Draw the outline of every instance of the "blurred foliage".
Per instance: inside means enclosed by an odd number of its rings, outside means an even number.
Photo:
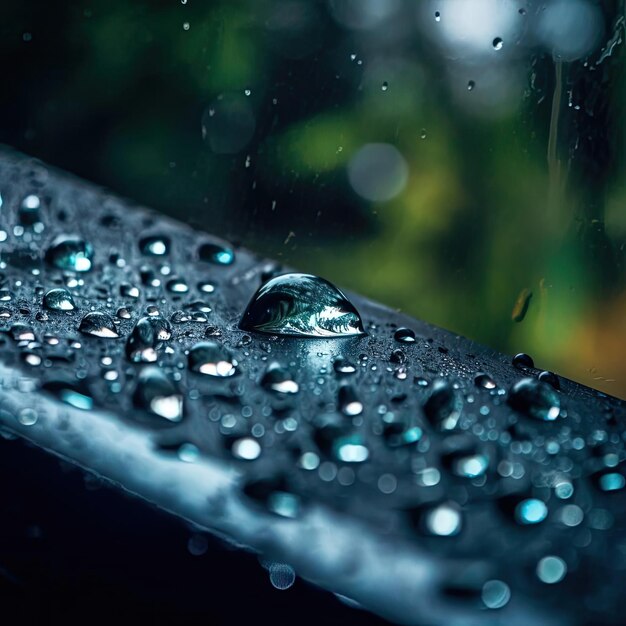
[[[625,99],[622,1],[567,5],[582,12],[580,20],[557,19],[560,2],[506,1],[490,12],[489,0],[411,2],[406,0],[189,0],[151,1],[95,0],[79,3],[23,1],[2,3],[0,49],[4,89],[0,93],[0,140],[167,213],[449,329],[506,352],[528,351],[540,366],[626,398],[626,295],[623,263],[626,228],[623,110]],[[357,171],[357,156],[366,144],[389,144],[398,150],[400,164],[372,163]],[[513,322],[512,310],[522,289],[533,292],[523,321]],[[391,190],[383,200],[367,196],[388,184]],[[587,48],[573,52],[568,43],[589,41]],[[502,34],[505,46],[496,51],[491,41]]]

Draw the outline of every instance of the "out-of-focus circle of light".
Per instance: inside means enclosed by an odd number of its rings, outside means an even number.
[[[351,186],[358,195],[367,200],[377,202],[389,201],[403,191],[408,179],[408,166],[402,154],[393,145],[381,143],[372,143],[365,145],[353,156],[348,165],[348,176]]]
[[[515,23],[520,29],[519,21],[518,4],[510,0],[465,0],[461,3],[457,0],[440,0],[435,4],[440,14],[440,18],[437,22],[432,11],[432,31],[439,34],[452,54],[495,54],[493,41],[497,38],[501,39],[503,43],[501,47],[506,47],[511,41],[516,30]],[[421,19],[428,18],[421,10]]]
[[[555,57],[564,61],[572,61],[587,55],[595,49],[601,40],[604,30],[604,20],[600,7],[586,0],[555,0],[547,5],[545,9],[541,14],[537,29],[537,35],[541,42],[552,52]]]

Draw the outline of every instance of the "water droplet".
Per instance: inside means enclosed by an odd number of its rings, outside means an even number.
[[[296,575],[292,567],[286,564],[280,563],[272,563],[269,568],[270,582],[277,590],[285,590],[289,588],[294,584]]]
[[[358,398],[354,389],[347,385],[345,385],[339,388],[339,405],[340,409],[343,414],[351,417],[359,415],[363,412],[363,404]]]
[[[17,418],[20,424],[26,426],[30,426],[35,425],[38,419],[38,414],[34,409],[26,408],[21,410],[18,414]]]
[[[457,504],[445,502],[428,510],[424,519],[425,528],[430,534],[443,537],[453,536],[460,533],[462,526],[462,519],[460,511]]]
[[[314,337],[340,337],[364,334],[361,318],[356,310],[341,291],[324,279],[311,275],[294,273],[280,276],[271,279],[262,286],[253,297],[242,317],[240,328],[244,330],[286,335]]]
[[[383,436],[387,444],[392,447],[398,447],[412,444],[420,440],[423,434],[422,429],[411,421],[405,413],[397,414],[388,412],[383,417]]]
[[[293,519],[297,518],[300,511],[300,499],[295,495],[291,493],[283,491],[275,491],[270,493],[267,500],[267,508],[273,513],[282,517]]]
[[[554,373],[547,371],[542,371],[538,376],[538,380],[546,383],[553,387],[554,389],[559,390],[560,388],[560,383],[558,377]]]
[[[120,295],[123,297],[133,298],[134,299],[139,298],[140,294],[139,288],[128,283],[122,283],[120,286]]]
[[[346,435],[348,436],[339,437],[334,441],[333,450],[334,455],[339,461],[347,463],[361,463],[367,460],[369,456],[369,449],[365,446],[361,436],[358,434]]]
[[[299,384],[294,380],[289,371],[279,365],[280,364],[275,363],[269,366],[261,381],[261,385],[268,390],[280,394],[296,394],[299,390]]]
[[[60,235],[52,242],[51,246],[47,249],[45,257],[47,262],[60,269],[81,272],[91,271],[92,265],[93,248],[89,243],[78,237],[74,236]]]
[[[502,49],[503,45],[503,39],[499,37],[495,37],[492,43],[494,50],[498,50]]]
[[[183,415],[183,397],[177,390],[174,384],[158,366],[148,366],[141,371],[134,396],[135,402],[137,406],[144,409],[153,414],[172,422],[181,422]]]
[[[356,366],[352,363],[342,357],[338,357],[333,364],[334,371],[338,374],[345,375],[354,374],[356,371]]]
[[[513,365],[518,368],[534,368],[534,362],[532,358],[528,354],[522,353],[518,353],[513,357],[512,362]]]
[[[196,445],[189,443],[184,443],[178,448],[177,455],[180,460],[187,463],[194,463],[198,461],[201,455],[200,451]]]
[[[261,447],[256,439],[250,437],[246,437],[236,440],[233,444],[231,449],[232,455],[239,459],[250,461],[255,460],[261,455]]]
[[[420,137],[422,140],[426,139],[427,135],[426,129],[422,129],[420,133]]]
[[[233,263],[235,259],[235,254],[233,250],[227,247],[213,243],[204,243],[199,248],[198,253],[200,260],[218,265],[229,265]]]
[[[36,195],[31,194],[25,197],[21,203],[19,209],[19,220],[22,225],[31,225],[38,221],[41,204],[40,198]]]
[[[381,90],[384,92],[388,90],[388,82],[386,81],[384,81],[381,86]]]
[[[469,80],[467,84],[467,89],[468,91],[472,91],[475,87],[475,81],[473,80]]]
[[[158,316],[147,316],[139,319],[132,332],[126,344],[126,352],[129,359],[134,362],[153,362],[157,360],[157,349],[159,349],[164,341],[168,341],[171,337],[171,324],[165,319]]]
[[[56,311],[70,311],[76,308],[75,304],[71,295],[65,288],[55,288],[46,292],[43,299],[43,305],[48,309]]]
[[[179,278],[173,278],[168,281],[166,285],[166,289],[171,292],[180,294],[189,292],[189,288],[185,281]]]
[[[170,249],[170,238],[163,236],[147,236],[139,240],[139,247],[142,254],[152,256],[163,256],[168,254]]]
[[[623,489],[626,484],[626,479],[622,474],[615,472],[611,472],[600,475],[598,482],[600,489],[606,492],[617,491]]]
[[[394,339],[399,342],[404,343],[415,343],[416,339],[415,333],[412,329],[401,327],[396,330],[394,334]]]
[[[515,517],[520,524],[527,525],[537,524],[545,520],[548,514],[548,510],[546,504],[541,500],[534,498],[530,498],[522,501],[516,506],[515,513]]]
[[[501,580],[489,580],[483,585],[481,595],[482,601],[488,609],[499,609],[504,607],[509,601],[511,597],[511,592],[509,586]]]
[[[530,378],[525,378],[514,385],[509,394],[508,401],[512,408],[533,418],[545,421],[553,421],[557,419],[560,413],[560,399],[556,392],[547,384]]]
[[[117,338],[119,337],[112,317],[107,314],[100,312],[91,312],[86,314],[80,322],[79,331],[85,334],[102,338]]]
[[[539,579],[546,584],[555,584],[563,580],[567,572],[567,566],[564,560],[559,557],[550,555],[542,558],[537,565],[536,572]]]
[[[477,478],[485,474],[489,466],[488,458],[483,454],[478,453],[474,454],[464,454],[454,455],[451,462],[452,470],[455,475],[472,479]]]
[[[433,425],[438,429],[443,431],[452,430],[455,428],[460,417],[463,406],[462,398],[451,385],[442,380],[434,382],[431,394],[424,405],[424,412]]]
[[[189,367],[191,371],[215,377],[230,377],[237,373],[237,362],[225,347],[215,342],[208,341],[206,342],[201,342],[192,347],[189,353],[188,358]]]
[[[13,339],[18,342],[27,341],[35,341],[35,336],[34,331],[30,327],[23,324],[18,323],[13,325],[10,329],[10,333]]]
[[[440,22],[441,18],[441,14],[440,11],[435,11],[434,17],[436,22]]]
[[[480,373],[476,375],[474,381],[476,386],[486,389],[491,390],[496,388],[496,384],[492,378],[488,375],[484,373]]]

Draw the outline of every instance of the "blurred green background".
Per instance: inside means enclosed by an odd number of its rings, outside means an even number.
[[[626,295],[624,272],[626,233],[624,139],[623,5],[622,1],[556,0],[545,2],[497,0],[212,0],[48,2],[4,1],[0,10],[0,141],[229,239],[503,351],[531,353],[538,365],[626,399]]]

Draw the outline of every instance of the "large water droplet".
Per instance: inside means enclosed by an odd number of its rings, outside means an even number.
[[[102,338],[117,338],[119,337],[112,317],[107,314],[100,312],[90,312],[83,317],[79,327],[79,331],[85,334]]]
[[[560,413],[560,400],[556,391],[547,384],[530,378],[525,378],[514,385],[509,394],[508,401],[512,408],[533,418],[545,421],[553,421],[557,419]]]
[[[252,299],[243,315],[239,326],[244,330],[286,335],[314,337],[340,337],[364,334],[361,318],[356,310],[341,291],[324,279],[312,275],[293,273],[272,278],[259,289]]]
[[[237,373],[237,362],[225,347],[215,342],[209,341],[201,342],[192,347],[189,353],[188,358],[189,367],[191,371],[215,377],[230,377]]]
[[[56,237],[46,252],[46,261],[59,269],[81,272],[89,271],[92,267],[93,248],[90,244],[81,238],[74,236],[61,235]]]
[[[182,420],[183,414],[183,397],[177,390],[173,382],[169,380],[163,371],[158,366],[148,366],[141,371],[137,387],[135,391],[135,401],[138,406],[153,414],[172,422],[178,422]]]
[[[65,288],[55,288],[46,292],[43,299],[43,303],[46,308],[57,311],[70,311],[76,308],[75,304],[71,295]]]
[[[441,431],[454,430],[460,417],[463,405],[462,399],[455,389],[448,383],[444,381],[436,381],[433,385],[432,393],[424,405],[424,412],[432,424]]]
[[[128,358],[134,362],[153,362],[157,360],[157,349],[161,347],[162,343],[171,339],[171,325],[167,320],[159,316],[147,316],[139,319],[132,332],[126,344],[126,351]]]

